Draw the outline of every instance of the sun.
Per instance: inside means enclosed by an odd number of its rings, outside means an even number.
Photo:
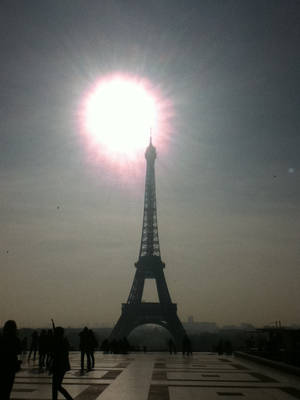
[[[144,149],[149,141],[150,129],[155,128],[158,117],[158,112],[157,101],[145,83],[136,79],[122,76],[112,76],[100,80],[93,88],[86,98],[84,108],[84,123],[86,132],[93,144],[106,151],[106,152],[132,154],[141,149]]]

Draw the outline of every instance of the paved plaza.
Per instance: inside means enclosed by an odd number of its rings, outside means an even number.
[[[254,363],[230,356],[218,356],[212,353],[196,353],[191,357],[184,357],[180,354],[172,356],[166,353],[155,353],[119,355],[108,355],[96,352],[96,365],[93,371],[80,375],[80,352],[71,352],[70,357],[72,369],[65,375],[64,386],[76,400],[174,400],[201,399],[207,400],[220,399],[233,399],[240,398],[262,400],[285,400],[300,399],[300,381],[298,377],[280,372]],[[24,360],[22,370],[17,374],[11,397],[13,400],[22,399],[42,400],[51,399],[51,379],[46,372],[39,373],[37,361],[28,363]],[[59,399],[64,398],[60,394]]]

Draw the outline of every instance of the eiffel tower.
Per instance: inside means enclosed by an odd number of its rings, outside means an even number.
[[[146,175],[144,205],[143,224],[141,242],[138,260],[135,264],[136,270],[132,286],[128,298],[127,303],[123,303],[121,315],[117,323],[111,333],[109,340],[118,339],[128,336],[133,329],[141,325],[150,323],[159,325],[167,329],[172,336],[177,346],[180,348],[185,331],[177,315],[177,305],[172,303],[164,273],[165,264],[161,259],[158,231],[156,201],[155,178],[155,170],[154,166],[156,157],[156,151],[150,136],[150,143],[145,152],[145,157],[147,162]],[[158,295],[159,302],[142,302],[145,279],[155,279]]]

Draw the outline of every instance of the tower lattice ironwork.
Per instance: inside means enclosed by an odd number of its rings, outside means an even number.
[[[157,220],[155,177],[155,168],[156,150],[150,137],[150,143],[145,152],[145,157],[147,162],[146,173],[144,205],[143,222],[140,248],[138,260],[135,264],[136,270],[132,286],[128,298],[127,303],[122,304],[122,313],[110,336],[110,339],[119,339],[127,336],[136,327],[148,323],[158,324],[166,328],[171,334],[177,345],[180,345],[185,334],[185,331],[177,315],[177,305],[172,303],[163,270],[165,266],[161,259]],[[155,303],[142,301],[145,279],[155,279],[159,302]]]

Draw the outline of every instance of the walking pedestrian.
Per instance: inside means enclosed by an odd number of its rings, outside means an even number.
[[[43,329],[41,332],[39,339],[39,367],[41,371],[42,371],[45,365],[46,352],[47,348],[47,334],[46,330]]]
[[[67,339],[64,335],[64,329],[61,327],[55,327],[54,331],[52,343],[52,366],[51,370],[52,374],[52,400],[57,400],[59,391],[67,400],[73,400],[71,396],[68,392],[62,385],[63,379],[66,372],[70,370],[69,355],[69,344]]]
[[[21,363],[18,359],[18,354],[21,354],[21,345],[20,341],[17,336],[17,327],[16,322],[12,320],[8,320],[4,325],[2,333],[0,337],[0,396],[1,400],[9,400],[15,377],[16,372],[20,371],[20,365]]]
[[[183,338],[182,345],[182,354],[184,355],[186,354],[188,356],[192,355],[192,351],[191,342],[188,336],[185,334]]]
[[[88,331],[89,335],[88,336],[88,351],[90,359],[90,368],[93,369],[95,365],[95,359],[94,354],[95,350],[98,346],[98,342],[93,331],[90,328]]]
[[[38,351],[38,345],[39,339],[38,332],[34,330],[31,336],[31,341],[30,350],[28,356],[28,361],[30,361],[32,353],[33,353],[33,361],[35,361],[36,357],[37,349]]]
[[[83,327],[85,328],[79,333],[80,340],[80,344],[79,346],[81,354],[81,374],[85,373],[84,372],[84,359],[86,355],[87,361],[87,370],[89,371],[91,368],[91,359],[89,349],[89,331],[87,327]]]
[[[53,337],[53,333],[51,329],[48,329],[47,335],[46,338],[46,345],[45,343],[46,351],[46,359],[45,363],[46,365],[46,369],[49,370],[51,358],[52,344]]]
[[[176,354],[176,348],[175,344],[171,338],[168,341],[169,354]]]

